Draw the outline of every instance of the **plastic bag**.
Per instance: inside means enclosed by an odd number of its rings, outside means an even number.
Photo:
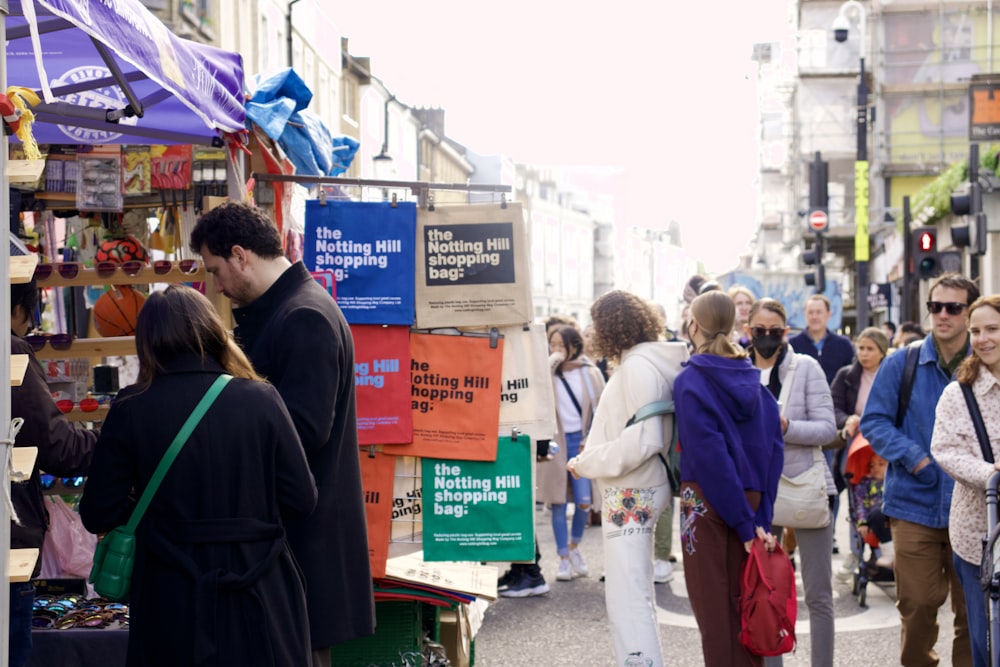
[[[96,536],[88,532],[84,527],[78,513],[68,506],[59,495],[46,496],[46,506],[50,516],[49,527],[45,537],[43,549],[43,569],[48,577],[76,577],[87,578],[90,573],[97,541]]]

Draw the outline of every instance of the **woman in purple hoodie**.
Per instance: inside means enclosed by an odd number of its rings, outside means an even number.
[[[715,291],[700,295],[691,303],[691,320],[687,328],[695,353],[675,381],[674,392],[681,456],[681,535],[685,578],[690,602],[701,632],[705,666],[762,665],[762,658],[750,654],[739,641],[740,619],[738,605],[741,570],[754,536],[761,536],[773,549],[774,539],[770,532],[774,500],[783,465],[783,439],[777,402],[760,381],[760,373],[749,363],[747,353],[730,339],[735,316],[735,305],[725,292]]]

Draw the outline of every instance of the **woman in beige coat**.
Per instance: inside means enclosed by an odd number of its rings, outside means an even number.
[[[575,457],[583,448],[597,404],[603,391],[605,382],[600,371],[583,353],[583,340],[579,330],[572,326],[563,326],[550,331],[549,344],[554,394],[556,398],[557,432],[553,442],[560,446],[552,459],[538,468],[539,500],[550,505],[553,531],[560,559],[557,580],[570,581],[575,576],[586,576],[589,572],[578,546],[588,521],[592,499],[592,488],[590,479],[572,479],[566,469],[568,459]],[[575,505],[571,531],[567,530],[567,506],[570,501]]]

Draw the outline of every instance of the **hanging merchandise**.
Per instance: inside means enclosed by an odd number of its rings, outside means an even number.
[[[385,445],[385,452],[401,455],[474,460],[494,460],[496,456],[503,349],[503,342],[498,333],[492,336],[470,335],[444,335],[410,333],[411,361],[410,365],[411,403],[413,418],[413,442],[405,445]]]
[[[306,218],[304,248],[304,262],[309,271],[333,270],[337,279],[337,302],[350,324],[391,324],[412,325],[414,318],[414,240],[416,221],[416,205],[410,201],[396,204],[341,201],[310,200],[306,204]]]
[[[555,436],[555,402],[549,366],[549,357],[544,325],[534,324],[521,326],[500,328],[504,340],[499,433],[508,433],[515,427],[538,441],[550,439]]]
[[[520,203],[491,205],[459,205],[420,209],[417,218],[416,278],[416,327],[421,328],[456,326],[492,326],[527,323],[533,319],[530,285],[527,237]]]
[[[424,559],[428,561],[531,561],[535,553],[532,469],[534,450],[531,439],[524,434],[499,438],[496,461],[460,461],[423,458],[422,475],[427,507],[423,522]]]
[[[362,487],[364,492],[370,564],[373,578],[381,578],[385,576],[386,562],[389,547],[391,518],[394,506],[393,494],[394,476],[396,465],[396,457],[382,453],[359,450],[361,467]]]
[[[409,328],[401,326],[352,325],[351,330],[354,341],[354,364],[357,412],[358,445],[412,442],[413,425],[410,401],[410,363]]]
[[[80,153],[77,158],[76,207],[85,211],[114,211],[119,212],[123,210],[122,180],[122,162],[119,146],[101,147],[101,150],[90,153]]]

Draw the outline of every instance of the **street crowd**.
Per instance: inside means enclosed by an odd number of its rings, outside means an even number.
[[[832,307],[826,296],[815,294],[805,302],[805,329],[792,335],[783,303],[736,284],[726,291],[716,282],[696,275],[686,284],[680,331],[668,330],[662,307],[621,290],[602,295],[591,307],[591,325],[582,331],[571,317],[552,315],[546,323],[557,420],[556,436],[538,445],[538,500],[550,507],[560,582],[592,575],[579,549],[587,523],[600,524],[603,538],[605,596],[616,665],[668,664],[660,644],[654,585],[673,579],[673,510],[679,510],[680,549],[689,601],[699,628],[705,665],[781,665],[781,657],[753,655],[739,639],[741,570],[756,539],[772,550],[781,544],[799,573],[810,627],[810,663],[815,667],[833,667],[836,644],[832,581],[868,577],[894,581],[901,626],[899,663],[908,666],[937,665],[938,611],[950,598],[954,618],[951,665],[985,667],[990,664],[987,602],[979,580],[984,537],[988,531],[985,491],[1000,451],[1000,295],[981,296],[975,283],[960,274],[943,274],[929,283],[925,304],[927,332],[916,321],[863,328],[851,339],[828,329]],[[499,580],[500,595],[516,599],[550,592],[541,571],[537,546],[535,564],[514,564]],[[837,545],[833,531],[838,514],[847,516],[851,545]],[[795,489],[804,484],[818,488],[818,502],[803,501]],[[832,555],[849,548],[844,564],[834,573]]]

